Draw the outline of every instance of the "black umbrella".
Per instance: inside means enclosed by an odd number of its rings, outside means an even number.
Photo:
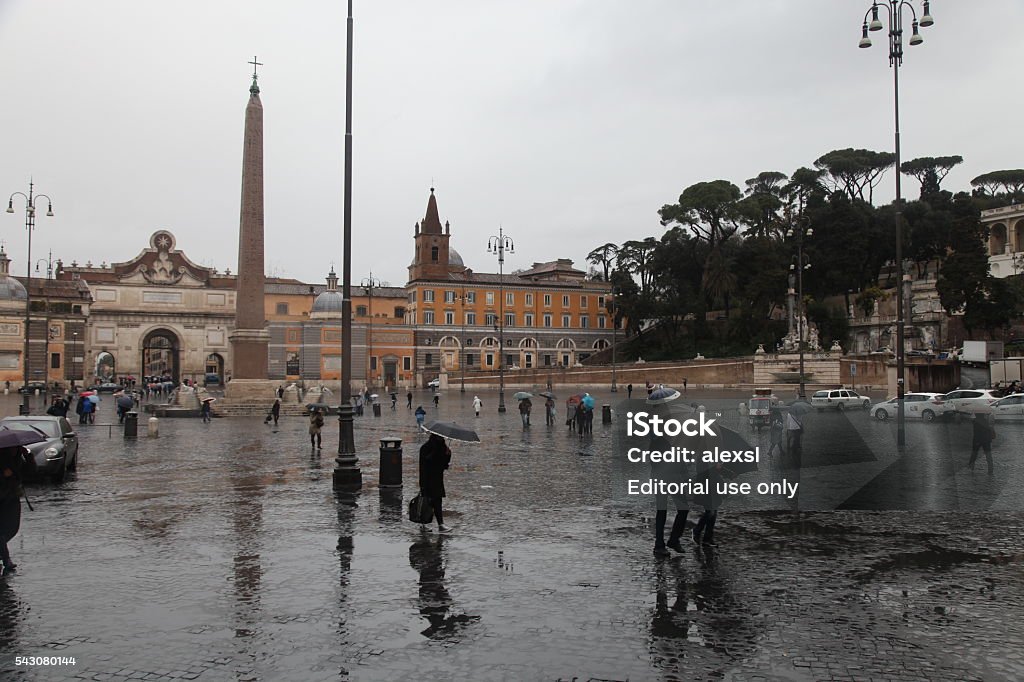
[[[557,398],[556,397],[553,393],[545,391],[546,392],[540,392],[538,395],[545,398],[549,398],[553,400]]]
[[[675,389],[667,387],[660,387],[652,392],[645,401],[648,404],[663,404],[676,399],[680,397],[680,392]]]
[[[47,438],[41,431],[30,426],[30,430],[16,429],[11,429],[5,426],[0,429],[0,449],[14,447],[25,446],[45,441]]]
[[[703,437],[701,449],[713,452],[717,447],[720,452],[726,451],[739,452],[754,451],[754,447],[749,444],[742,435],[716,420],[710,428],[716,435]],[[693,406],[675,403],[668,405],[662,403],[663,406],[654,410],[661,413],[684,419],[692,419],[699,411]],[[730,478],[747,472],[756,471],[758,467],[756,462],[729,462],[723,464],[722,469],[723,475]],[[693,448],[694,441],[684,436],[668,439],[674,444]],[[697,454],[702,458],[703,452]]]
[[[789,413],[798,416],[812,412],[814,408],[809,403],[804,400],[798,400],[785,407]]]
[[[448,422],[436,421],[427,426],[423,427],[426,432],[455,440],[467,442],[480,442],[480,438],[475,431],[467,427],[461,426],[454,422]]]
[[[134,401],[132,397],[127,395],[123,395],[117,398],[116,403],[118,407],[127,408],[132,408],[134,405]]]

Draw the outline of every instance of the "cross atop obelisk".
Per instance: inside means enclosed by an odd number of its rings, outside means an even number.
[[[257,68],[258,66],[262,66],[263,64],[257,61],[257,57],[254,56],[253,60],[247,63],[254,66],[252,77],[252,84],[249,91],[253,94],[259,94],[259,88],[257,82],[258,77]]]

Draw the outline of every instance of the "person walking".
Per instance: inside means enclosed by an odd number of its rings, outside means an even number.
[[[556,413],[555,408],[555,403],[552,397],[547,397],[544,404],[546,420],[546,426],[553,426],[555,422],[555,417]]]
[[[390,394],[391,404],[391,411],[396,411],[397,401],[398,397],[397,392],[392,391]]]
[[[83,423],[94,424],[95,420],[96,403],[95,403],[87,396],[82,406],[82,408],[85,419]]]
[[[655,539],[654,554],[658,557],[669,556],[668,547],[679,553],[684,552],[680,540],[685,530],[689,507],[685,496],[681,494],[670,495],[676,510],[668,541],[665,540],[665,529],[667,524],[669,495],[664,493],[655,493],[656,512],[655,519]],[[671,463],[660,461],[651,461],[651,474],[653,478],[667,482],[682,483],[688,479],[688,464],[679,462]],[[650,447],[652,451],[670,451],[673,444],[664,436],[651,436]]]
[[[776,449],[778,449],[780,458],[785,455],[785,450],[783,446],[784,432],[785,431],[782,413],[778,408],[771,408],[769,418],[770,422],[769,439],[770,446],[767,455],[770,461]]]
[[[281,400],[276,398],[271,409],[271,416],[273,420],[275,426],[277,426],[279,420],[281,408]]]
[[[478,396],[474,396],[473,402],[472,403],[476,418],[479,418],[482,406],[482,402]]]
[[[567,409],[566,424],[571,431],[575,430],[577,416],[579,409],[577,404],[570,399],[567,402]]]
[[[993,462],[991,445],[996,436],[995,431],[990,420],[989,415],[978,413],[974,416],[972,427],[973,425],[972,453],[969,462],[969,468],[973,471],[975,462],[977,458],[979,449],[983,449],[986,457],[989,475],[993,475]]]
[[[208,423],[212,421],[211,408],[212,400],[205,400],[201,402],[201,415],[203,423]]]
[[[684,394],[685,394],[687,390],[688,380],[684,376],[683,381]]]
[[[412,409],[413,395],[414,394],[410,391],[409,391],[406,396],[407,400],[407,409]]]
[[[646,389],[648,397],[651,395],[654,389],[653,385],[648,381],[646,383]]]
[[[422,427],[425,421],[426,413],[425,409],[420,404],[416,409],[414,414],[416,419],[417,427]]]
[[[519,403],[519,407],[522,423],[524,429],[530,427],[530,413],[532,409],[532,403],[528,398],[520,401]]]
[[[321,450],[322,440],[321,430],[324,424],[324,418],[319,408],[313,408],[310,413],[309,433],[311,442],[311,446]]]
[[[86,422],[87,417],[85,412],[84,403],[88,402],[86,397],[79,397],[76,403],[75,411],[78,416],[78,421],[79,425],[87,423]]]
[[[705,469],[697,474],[698,480],[702,477],[707,481],[708,487],[706,494],[695,497],[695,501],[703,506],[704,510],[692,532],[693,544],[711,547],[718,546],[714,539],[714,529],[717,519],[717,514],[723,497],[718,493],[718,484],[724,481],[720,469],[722,464],[708,464]]]
[[[633,387],[631,383],[627,384],[627,399],[631,399],[631,395],[632,393]]]
[[[439,394],[435,392],[433,396],[433,403],[435,408],[439,408]]]
[[[22,481],[26,475],[35,472],[35,459],[22,445],[0,449],[0,562],[2,566],[1,575],[15,571],[17,565],[11,560],[8,544],[17,534],[20,529],[21,513]]]
[[[444,525],[443,518],[442,500],[445,496],[444,477],[444,471],[449,468],[451,457],[451,452],[443,437],[431,433],[429,439],[421,446],[419,454],[419,478],[420,494],[430,500],[437,523],[439,533],[446,533],[451,531],[451,527]]]

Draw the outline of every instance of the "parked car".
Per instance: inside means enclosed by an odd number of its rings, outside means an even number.
[[[995,402],[1000,398],[993,389],[958,389],[946,394],[942,398],[950,407],[952,411],[960,413],[971,413],[979,407],[988,406]]]
[[[87,390],[95,391],[99,393],[113,393],[122,390],[123,386],[112,382],[103,382],[105,383],[95,384],[87,387]]]
[[[1024,420],[1024,393],[1017,393],[1000,399],[991,404],[992,413],[995,419],[1000,420]]]
[[[440,379],[436,378],[428,382],[428,387],[434,389],[435,389],[439,388],[440,384]]]
[[[47,386],[45,382],[41,381],[31,381],[17,389],[19,393],[26,393],[33,394],[37,390],[41,393],[46,392]]]
[[[811,399],[811,405],[821,411],[828,409],[842,410],[852,408],[870,409],[871,405],[870,398],[861,395],[850,389],[834,389],[830,390],[823,390],[815,392]]]
[[[906,418],[919,418],[929,422],[933,421],[948,409],[944,403],[935,403],[935,398],[941,398],[943,394],[919,392],[921,393],[908,393],[904,395],[904,414]],[[878,403],[871,407],[871,413],[877,420],[884,421],[897,416],[897,398],[894,397],[886,401]]]
[[[40,432],[47,440],[32,445],[26,446],[35,459],[38,475],[48,477],[55,483],[63,483],[67,470],[76,470],[79,445],[77,435],[66,417],[44,416],[26,416],[24,417],[6,417],[0,420],[0,424],[9,429]]]
[[[204,385],[209,386],[216,386],[221,384],[221,380],[220,376],[216,373],[206,373],[204,380]]]

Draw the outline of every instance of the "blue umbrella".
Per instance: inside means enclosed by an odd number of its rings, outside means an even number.
[[[589,409],[593,409],[595,404],[594,398],[588,393],[585,393],[582,399],[584,406]]]

